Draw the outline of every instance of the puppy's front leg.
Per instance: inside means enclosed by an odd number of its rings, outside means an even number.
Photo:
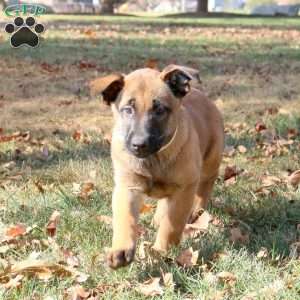
[[[142,197],[140,190],[132,190],[121,184],[115,186],[113,193],[112,205],[113,211],[113,238],[111,250],[108,255],[108,265],[114,269],[125,266],[132,262],[135,253],[136,239],[136,229]]]
[[[183,230],[190,214],[192,209],[195,195],[197,188],[197,183],[186,186],[186,187],[178,189],[167,201],[167,206],[166,213],[161,220],[160,223],[154,248],[161,251],[167,251],[171,245],[177,245],[180,241]]]

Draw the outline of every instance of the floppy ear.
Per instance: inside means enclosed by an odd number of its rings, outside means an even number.
[[[114,74],[93,80],[90,84],[91,95],[95,95],[102,94],[104,102],[109,105],[116,100],[118,95],[123,88],[124,86],[124,76],[121,74]]]
[[[160,76],[163,81],[165,81],[173,93],[176,97],[181,98],[185,96],[190,90],[190,84],[189,82],[193,79],[192,75],[188,72],[189,68],[184,67],[175,65],[169,65],[161,72]]]

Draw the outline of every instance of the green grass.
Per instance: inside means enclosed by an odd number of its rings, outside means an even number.
[[[0,76],[2,88],[0,92],[0,126],[7,135],[17,130],[30,132],[31,139],[0,143],[0,234],[10,225],[19,223],[38,226],[4,254],[0,254],[0,271],[9,263],[20,262],[37,251],[41,258],[57,262],[62,260],[61,249],[70,249],[79,260],[79,270],[90,276],[82,285],[87,289],[95,291],[101,299],[146,299],[135,288],[147,279],[169,272],[173,274],[175,285],[174,291],[165,287],[162,299],[241,299],[252,294],[253,299],[300,299],[300,261],[290,257],[290,245],[299,240],[300,208],[300,190],[283,183],[270,187],[268,195],[256,193],[266,175],[275,175],[285,180],[286,173],[300,168],[299,136],[292,137],[293,144],[281,146],[271,156],[265,153],[270,145],[268,135],[276,135],[278,140],[288,140],[290,128],[300,130],[299,114],[300,110],[299,62],[300,20],[295,18],[157,18],[81,16],[50,16],[40,18],[48,28],[38,49],[21,48],[17,50],[10,49],[5,33],[0,36]],[[150,58],[158,59],[160,67],[174,63],[200,68],[202,87],[216,103],[224,115],[226,131],[226,145],[236,147],[244,145],[248,151],[224,158],[219,178],[216,184],[209,212],[224,223],[223,227],[211,225],[207,233],[196,239],[184,241],[179,248],[172,249],[169,259],[147,255],[146,261],[138,258],[129,268],[111,272],[103,261],[105,248],[110,246],[112,230],[110,226],[98,220],[96,216],[111,215],[112,170],[108,144],[104,137],[111,127],[112,122],[109,108],[99,104],[99,99],[90,99],[86,86],[88,80],[112,72],[128,72],[143,65]],[[54,276],[48,282],[26,277],[19,288],[0,288],[0,298],[9,300],[22,299],[64,299],[67,290],[76,284],[71,278],[61,278]],[[182,249],[191,246],[200,252],[198,265],[189,269],[178,266],[174,259]],[[58,210],[61,215],[55,240],[58,248],[48,243],[45,228],[53,210]],[[246,171],[237,177],[237,182],[228,186],[224,184],[222,175],[226,165],[234,165]],[[73,191],[73,183],[82,183],[91,180],[96,186],[87,200],[78,198]],[[235,225],[249,235],[249,244],[233,244],[229,241],[230,229]],[[140,241],[154,241],[155,231],[151,224],[152,213],[141,216],[141,224],[147,229]],[[238,278],[233,285],[216,280],[215,275],[222,271],[232,272]],[[268,134],[257,133],[254,128],[257,122],[266,123]],[[257,253],[263,246],[268,252],[267,258],[257,258]],[[76,129],[82,132],[80,142],[71,138]],[[275,115],[268,114],[268,109],[276,107],[278,111]],[[42,155],[44,145],[48,147],[49,155]],[[44,188],[43,194],[38,190],[36,181]],[[90,67],[81,66],[83,62],[91,63]],[[216,257],[220,252],[226,252],[226,256]],[[84,142],[84,133],[88,142]]]

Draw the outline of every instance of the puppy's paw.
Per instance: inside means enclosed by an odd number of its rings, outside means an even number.
[[[108,253],[107,258],[107,262],[109,267],[113,269],[118,269],[116,268],[124,267],[128,265],[133,261],[135,253],[135,248],[130,248],[132,249],[118,250],[112,250]]]

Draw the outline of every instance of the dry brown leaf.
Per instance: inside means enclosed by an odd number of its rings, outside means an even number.
[[[140,212],[141,214],[150,213],[155,207],[154,205],[143,203],[142,207],[140,208]]]
[[[95,31],[89,28],[87,30],[86,28],[83,32],[87,37],[93,39],[97,37],[95,36],[97,36]]]
[[[224,184],[226,187],[227,187],[236,183],[237,181],[236,177],[232,177],[228,179],[227,179]]]
[[[279,177],[275,176],[264,176],[262,180],[263,187],[269,187],[280,184],[281,182],[282,184],[282,180]]]
[[[230,285],[231,285],[235,284],[237,278],[236,277],[233,273],[225,271],[221,271],[223,272],[220,272],[216,275],[221,282],[226,283]]]
[[[152,296],[150,297],[163,295],[163,290],[160,284],[160,279],[159,277],[155,277],[148,280],[142,284],[139,284],[136,290],[146,296]]]
[[[234,155],[236,150],[235,149],[233,146],[226,146],[224,150],[224,156],[231,157]]]
[[[172,290],[174,289],[175,285],[173,278],[173,274],[169,272],[170,273],[163,273],[162,271],[162,277],[165,288],[166,287]]]
[[[11,135],[6,136],[2,135],[0,137],[0,143],[5,142],[7,142],[17,139],[22,136],[22,133],[21,132],[17,132]]]
[[[21,236],[25,234],[26,232],[26,226],[22,224],[17,224],[12,226],[7,229],[5,234],[7,238],[9,238],[13,239],[19,236]]]
[[[239,145],[237,148],[240,153],[246,153],[247,152],[247,148],[243,145]]]
[[[57,227],[60,217],[60,212],[59,212],[55,210],[52,214],[49,219],[49,221],[46,227],[46,231],[48,236],[54,237],[56,234]]]
[[[266,125],[265,124],[261,122],[257,122],[255,126],[255,130],[258,132],[260,132],[267,129]]]
[[[289,256],[291,258],[298,259],[300,256],[300,242],[296,242],[292,243],[289,247],[290,251]]]
[[[230,236],[229,240],[233,243],[240,243],[245,244],[249,243],[249,235],[247,234],[243,234],[240,229],[241,228],[235,227],[230,229]]]
[[[194,238],[198,236],[201,232],[206,232],[208,229],[209,224],[213,219],[213,218],[207,211],[203,211],[201,215],[192,223],[190,224],[186,224],[183,234],[185,238]]]
[[[23,261],[18,262],[6,268],[0,275],[0,282],[7,282],[7,279],[19,275],[29,276],[33,276],[44,279],[48,279],[54,276],[65,277],[72,277],[78,281],[79,278],[83,279],[88,277],[84,274],[75,270],[74,268],[69,267],[56,263],[43,260],[35,259],[28,259]]]
[[[24,275],[19,274],[13,278],[9,279],[9,281],[8,282],[4,284],[4,288],[8,289],[12,288],[16,288],[20,287],[22,283],[22,279],[24,278]]]
[[[94,183],[90,182],[86,182],[81,185],[81,190],[79,196],[82,200],[87,200],[94,191],[95,190],[95,186]]]
[[[44,192],[45,194],[45,189],[41,183],[41,182],[37,180],[38,181],[34,181],[34,184],[37,188],[39,192],[43,194]]]
[[[81,300],[86,299],[90,296],[90,292],[85,290],[82,286],[78,285],[75,286],[69,289],[69,291],[71,295],[71,300]]]
[[[99,221],[104,223],[108,225],[112,225],[112,217],[110,216],[103,215],[100,215],[96,216],[96,219]]]
[[[68,265],[74,267],[78,267],[80,263],[79,262],[78,256],[77,258],[72,251],[68,249],[62,249],[62,254],[63,252],[64,259]]]
[[[112,133],[108,132],[110,133],[105,133],[103,137],[104,142],[106,142],[109,146],[111,144],[112,140]]]
[[[188,248],[181,252],[181,253],[176,259],[177,263],[182,266],[185,267],[191,267],[196,265],[198,260],[199,252],[197,251],[193,251],[192,247]]]
[[[300,170],[297,170],[293,172],[288,178],[289,183],[295,187],[297,187],[300,183]]]
[[[79,131],[77,130],[73,132],[72,137],[75,141],[80,141],[82,133]]]
[[[237,176],[240,172],[237,170],[236,166],[226,166],[225,170],[224,171],[224,181],[226,181],[232,178]]]
[[[268,256],[268,252],[267,248],[264,248],[264,247],[260,249],[256,256],[256,257],[260,259],[262,258],[266,258]]]

